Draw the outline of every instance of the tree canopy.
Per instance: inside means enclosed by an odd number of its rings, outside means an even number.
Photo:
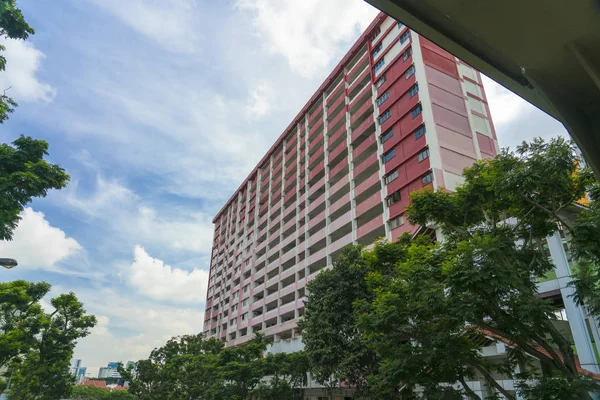
[[[209,400],[228,399],[243,400],[256,398],[267,399],[295,399],[299,394],[301,385],[306,382],[307,362],[304,353],[264,355],[267,345],[266,340],[260,335],[241,346],[224,348],[223,343],[214,339],[205,339],[202,334],[174,337],[163,346],[152,351],[148,359],[138,361],[136,371],[119,366],[119,370],[123,378],[129,382],[129,391],[142,400],[173,400],[204,399]]]
[[[74,379],[69,370],[70,363],[77,340],[88,335],[90,330],[96,323],[96,317],[87,314],[82,305],[73,293],[62,294],[50,300],[51,311],[46,311],[42,308],[41,300],[50,291],[51,286],[45,282],[33,283],[22,281],[0,283],[0,367],[6,367],[5,377],[11,377],[11,385],[8,393],[9,399],[45,399],[52,400],[67,396],[70,392]]]
[[[38,140],[21,135],[18,139],[12,142],[12,146],[6,143],[0,144],[0,240],[10,240],[20,219],[19,215],[23,210],[25,205],[35,197],[45,197],[49,189],[60,189],[66,186],[70,178],[60,166],[47,162],[43,157],[48,154],[48,143],[43,140]],[[31,35],[35,33],[34,29],[26,22],[21,11],[16,5],[16,0],[0,0],[0,36],[10,39],[19,40],[25,40]],[[0,123],[5,122],[18,104],[5,93],[11,88],[0,88],[4,92],[0,93]],[[2,52],[6,48],[0,45],[0,72],[5,70],[7,61]]]
[[[505,150],[493,159],[479,161],[464,171],[465,182],[453,192],[425,190],[413,193],[407,212],[410,222],[416,225],[439,227],[444,241],[432,242],[429,236],[412,238],[407,235],[396,243],[379,242],[371,249],[348,248],[334,262],[333,270],[321,272],[308,286],[309,293],[302,333],[310,361],[327,360],[324,364],[311,364],[311,369],[328,374],[338,382],[352,383],[363,380],[364,398],[446,398],[480,398],[466,383],[474,379],[485,382],[491,392],[515,399],[515,393],[504,388],[497,380],[503,377],[521,382],[515,390],[531,399],[588,398],[588,391],[598,389],[598,384],[582,372],[569,342],[556,326],[556,305],[538,296],[535,277],[542,277],[554,268],[545,251],[545,238],[561,230],[567,235],[576,261],[586,266],[586,276],[576,278],[576,286],[588,289],[578,291],[579,301],[593,308],[598,295],[598,263],[596,242],[600,236],[596,198],[592,194],[589,208],[580,207],[576,202],[597,186],[591,171],[583,167],[571,143],[559,138],[546,142],[540,139],[519,146],[515,153]],[[495,341],[507,343],[506,356],[493,360],[482,357],[482,349]],[[349,361],[355,356],[350,343],[364,344],[363,354],[368,352],[374,355],[348,369]],[[329,346],[341,352],[326,359]],[[360,282],[347,282],[346,275]]]

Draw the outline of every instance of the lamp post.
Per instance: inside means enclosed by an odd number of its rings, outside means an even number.
[[[18,264],[17,260],[9,258],[0,258],[0,266],[9,269],[16,267]]]

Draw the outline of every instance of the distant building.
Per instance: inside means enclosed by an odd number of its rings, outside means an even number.
[[[109,377],[110,372],[110,368],[104,367],[100,367],[98,375],[98,378],[105,378]]]
[[[101,367],[99,370],[98,378],[121,378],[121,376],[119,372],[118,371],[118,362],[109,362],[106,367]]]
[[[82,360],[80,359],[73,359],[71,362],[70,369],[70,373],[76,376],[78,376],[78,372],[82,365]]]
[[[76,374],[75,374],[77,378],[77,382],[81,382],[84,380],[87,370],[87,368],[85,367],[79,367],[79,368]]]
[[[136,363],[132,361],[127,361],[126,365],[125,366],[126,370],[127,369],[131,366],[132,366],[132,370],[135,372],[137,368]]]

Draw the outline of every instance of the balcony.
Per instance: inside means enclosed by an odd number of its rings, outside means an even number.
[[[375,130],[375,122],[373,118],[372,117],[368,117],[365,121],[362,122],[359,126],[352,130],[351,141],[353,143],[361,136],[364,134]]]
[[[350,195],[348,192],[339,199],[333,203],[328,207],[330,215],[334,214],[335,212],[345,205],[349,203],[350,199]]]
[[[313,181],[313,180],[319,173],[323,172],[324,168],[324,162],[322,162],[314,168],[309,172],[309,182]]]
[[[312,246],[321,240],[325,237],[326,231],[325,227],[319,231],[309,237],[307,241],[307,245],[310,247]]]
[[[285,153],[287,154],[291,152],[291,150],[295,148],[297,144],[297,137],[295,134],[292,138],[288,139],[287,143],[286,144],[286,148]]]
[[[343,215],[336,219],[335,221],[331,222],[329,226],[329,230],[332,234],[345,225],[346,225],[351,222],[352,218],[351,211],[348,211]]]
[[[284,206],[288,206],[288,205],[292,204],[296,197],[296,192],[295,188],[292,188],[290,191],[285,194],[284,201]]]
[[[323,148],[324,146],[323,137],[322,135],[320,136],[315,138],[311,140],[309,147],[309,151],[308,154],[310,155],[314,154],[314,153],[319,147]]]
[[[295,250],[296,249],[292,248],[282,255],[281,259],[281,263],[284,264],[288,261],[289,261],[295,257]],[[295,239],[295,236],[291,236],[292,239]]]
[[[358,109],[355,113],[353,113],[350,119],[351,126],[354,127],[358,124],[367,113],[373,113],[373,106],[372,102],[367,101],[361,106]],[[372,117],[372,115],[368,117]]]
[[[325,181],[323,176],[323,178],[320,179],[312,185],[311,186],[308,191],[309,198],[312,198],[315,193],[321,190],[324,186]]]
[[[339,250],[348,245],[352,243],[352,232],[350,232],[337,240],[331,243],[329,247],[329,250],[331,254],[335,253]]]
[[[328,148],[333,148],[335,144],[342,140],[346,138],[346,133],[347,131],[345,126],[341,126],[340,128],[331,135],[329,136],[328,143]]]
[[[321,160],[324,156],[324,149],[325,148],[321,147],[309,158],[309,168],[313,167],[313,163],[314,165],[316,162]]]
[[[323,120],[324,119],[320,119],[320,120],[316,122],[314,126],[312,126],[309,130],[309,139],[312,139],[313,135],[314,137],[316,133],[323,130],[323,125],[324,127]]]
[[[328,165],[331,165],[338,161],[337,158],[338,156],[342,155],[343,152],[347,150],[347,143],[345,142],[341,142],[338,146],[329,151],[328,158]]]
[[[376,147],[377,138],[373,133],[372,135],[368,135],[364,141],[362,143],[352,150],[352,155],[354,160],[359,159],[361,155],[367,153],[367,150],[372,146]]]
[[[369,64],[368,60],[369,62],[368,52],[364,52],[356,61],[354,65],[350,70],[347,75],[347,78],[353,81],[357,78],[354,78]]]
[[[356,215],[358,216],[362,215],[376,206],[382,204],[382,200],[380,191],[377,191],[372,195],[362,202],[356,206]]]
[[[330,187],[329,191],[329,195],[333,197],[335,193],[347,184],[348,184],[348,180],[349,181],[347,176],[343,177],[340,180]]]
[[[328,115],[334,115],[334,113],[338,112],[339,108],[345,105],[345,96],[340,96],[332,103],[327,105]]]
[[[341,111],[338,115],[333,118],[328,124],[328,132],[329,130],[333,131],[336,131],[340,126],[345,125],[346,117],[346,113]]]
[[[271,191],[272,193],[276,192],[279,188],[282,180],[282,175],[279,175],[273,182],[271,186]]]
[[[323,115],[323,109],[322,105],[317,105],[312,112],[308,119],[309,126],[313,126],[318,117],[322,117]]]
[[[308,209],[308,213],[310,213],[317,208],[322,205],[325,199],[325,198],[324,194],[323,194],[309,204]]]
[[[357,236],[358,238],[362,238],[371,233],[375,231],[379,228],[383,228],[384,227],[383,216],[379,215],[358,228],[357,231]]]
[[[347,169],[348,165],[348,160],[349,159],[345,158],[344,159],[329,171],[329,176],[330,180],[335,181],[335,178],[346,169]]]
[[[366,85],[361,89],[354,95],[350,101],[348,108],[351,114],[354,114],[358,108],[364,103],[362,102],[368,101],[372,103],[372,94],[371,85]]]
[[[357,166],[356,165],[353,171],[354,173],[354,178],[358,177],[362,173],[366,170],[376,162],[378,162],[378,157],[377,153],[374,152],[374,153],[367,157]]]
[[[343,93],[345,89],[345,83],[344,79],[340,79],[340,80],[336,86],[328,96],[327,95],[326,102],[328,103],[333,102],[337,99],[339,95]]]
[[[325,217],[325,210],[323,210],[323,211],[314,217],[310,219],[310,220],[308,223],[308,229],[310,230],[316,226],[324,221]]]
[[[357,92],[361,85],[364,85],[365,83],[370,81],[370,68],[367,66],[358,76],[349,86],[347,91],[350,95],[350,97],[352,97],[352,93]]]
[[[317,267],[322,263],[324,267],[326,263],[326,247],[314,253],[307,257],[307,265],[309,268],[312,267]],[[308,278],[311,278],[310,277],[315,275],[314,271],[310,274]],[[307,279],[307,282],[311,280]]]

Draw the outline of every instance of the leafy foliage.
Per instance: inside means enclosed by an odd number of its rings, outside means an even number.
[[[69,371],[69,365],[77,340],[88,335],[90,330],[96,323],[95,316],[87,315],[74,293],[62,294],[50,300],[53,312],[44,312],[39,301],[49,292],[51,286],[45,282],[33,283],[22,281],[0,283],[0,311],[3,315],[0,319],[0,366],[7,367],[7,374],[12,377],[8,395],[10,399],[55,399],[69,395],[74,378]]]
[[[293,399],[298,397],[300,385],[306,383],[308,362],[302,353],[268,355],[264,357],[267,343],[262,336],[258,336],[243,346],[223,348],[223,343],[214,339],[206,339],[200,334],[172,338],[162,347],[152,350],[149,359],[138,361],[136,373],[120,365],[119,370],[123,378],[130,382],[129,391],[140,399],[145,400],[224,399],[241,400],[257,398],[264,399]]]
[[[15,39],[26,40],[30,35],[35,33],[34,29],[29,26],[25,20],[20,10],[16,6],[16,0],[0,0],[0,35],[6,38]],[[6,95],[6,90],[9,88],[4,88],[4,92],[0,96],[0,124],[8,119],[8,114],[13,112],[17,104],[13,99]],[[4,71],[6,67],[6,58],[0,53],[0,71]],[[0,45],[0,51],[4,51],[5,47]]]
[[[13,146],[6,144],[0,144],[0,240],[10,240],[14,230],[20,219],[19,215],[25,205],[31,201],[33,197],[44,197],[49,189],[60,189],[66,186],[69,177],[59,165],[50,164],[42,158],[48,154],[48,142],[41,140],[37,140],[21,135],[21,137],[13,142]],[[21,11],[16,7],[16,0],[0,0],[0,35],[6,38],[18,40],[25,40],[36,31],[26,23]],[[16,102],[6,94],[8,88],[0,88],[0,123],[5,122],[17,106]],[[6,66],[6,58],[0,53],[0,71],[4,71]],[[6,49],[0,45],[0,52]]]
[[[13,142],[14,147],[7,144],[0,144],[0,240],[10,240],[20,218],[19,215],[25,205],[31,201],[33,197],[45,197],[49,189],[60,189],[66,186],[69,177],[61,167],[47,162],[43,157],[48,154],[48,143],[42,140],[38,140],[21,135],[21,137]]]
[[[405,235],[398,243],[378,243],[371,249],[349,248],[335,261],[333,270],[320,273],[308,287],[310,293],[302,327],[311,369],[321,381],[348,382],[359,385],[365,398],[461,398],[479,398],[465,383],[473,379],[483,380],[498,393],[509,399],[516,398],[496,382],[497,377],[524,380],[519,391],[536,399],[554,399],[550,393],[571,393],[577,398],[589,398],[588,391],[599,388],[597,383],[580,373],[571,345],[555,326],[556,306],[537,296],[537,285],[532,277],[545,275],[554,267],[543,250],[546,237],[561,229],[572,239],[573,253],[579,261],[578,298],[593,310],[600,310],[598,271],[600,228],[595,178],[587,168],[582,168],[571,143],[559,138],[546,142],[540,139],[520,145],[515,153],[505,150],[494,159],[480,161],[464,171],[465,181],[455,192],[425,190],[413,193],[407,215],[412,224],[439,227],[445,241],[431,244],[428,237],[413,239]],[[493,362],[481,356],[482,348],[497,340],[509,343],[507,357]],[[583,210],[574,203],[592,190],[590,207]],[[356,356],[365,354],[371,357],[354,362]]]
[[[83,386],[77,385],[79,386],[73,386],[72,391],[71,399],[76,400],[132,400],[136,399],[134,395],[125,390],[121,390],[111,391],[106,389],[94,387]]]

